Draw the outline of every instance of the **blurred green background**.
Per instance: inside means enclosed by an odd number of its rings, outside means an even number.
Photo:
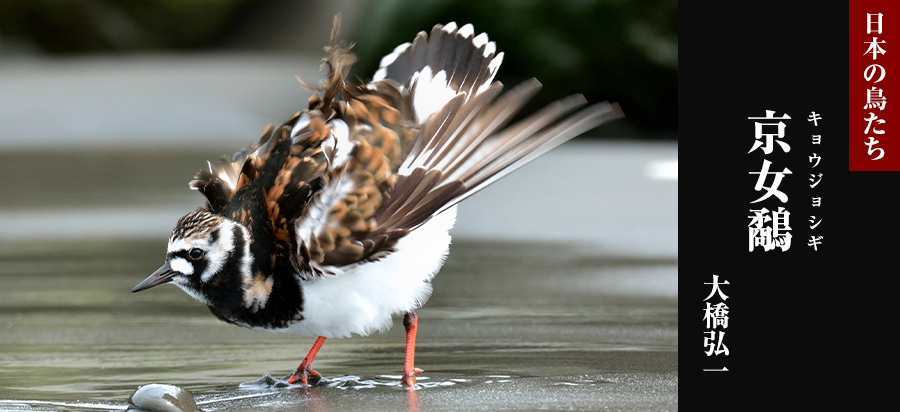
[[[673,0],[634,1],[630,0],[428,0],[344,1],[232,0],[4,0],[0,2],[0,58],[41,55],[57,56],[212,51],[234,51],[319,54],[328,37],[332,14],[342,11],[345,23],[341,38],[355,42],[360,59],[351,76],[365,78],[373,74],[381,57],[401,43],[409,41],[421,30],[428,31],[435,23],[473,23],[477,33],[486,32],[506,55],[497,79],[510,86],[533,76],[545,85],[525,113],[568,94],[581,92],[591,101],[618,101],[628,118],[613,125],[607,136],[677,140],[677,71],[678,67],[677,2]]]

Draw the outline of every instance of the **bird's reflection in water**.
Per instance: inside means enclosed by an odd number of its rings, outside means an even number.
[[[243,391],[266,391],[258,396],[270,395],[275,396],[283,394],[284,389],[297,396],[290,396],[295,402],[302,398],[305,402],[305,410],[316,411],[334,410],[336,405],[329,403],[330,396],[325,392],[336,389],[343,390],[387,389],[402,390],[406,399],[407,410],[416,412],[420,410],[419,390],[440,387],[453,386],[457,382],[428,381],[427,376],[419,379],[425,381],[416,384],[415,388],[411,388],[402,384],[402,375],[379,375],[372,379],[367,379],[354,375],[318,379],[309,385],[301,384],[289,384],[286,380],[273,378],[269,375],[264,375],[260,379],[240,384],[238,388]],[[225,402],[235,398],[226,397],[218,399],[214,402]],[[287,398],[285,402],[291,402]]]
[[[419,412],[419,406],[418,389],[406,388],[405,392],[407,397],[407,410],[410,412]]]

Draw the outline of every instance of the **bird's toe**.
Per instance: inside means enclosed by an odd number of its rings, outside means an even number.
[[[313,385],[320,380],[322,376],[319,372],[308,368],[299,368],[292,373],[292,374],[285,378],[288,383],[292,385],[297,384],[301,384],[310,385],[311,380]]]

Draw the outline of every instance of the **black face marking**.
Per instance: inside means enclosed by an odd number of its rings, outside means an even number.
[[[245,163],[242,173],[247,172],[245,182],[233,195],[219,216],[201,210],[184,217],[173,235],[173,240],[187,236],[206,240],[212,245],[228,235],[224,230],[232,231],[231,246],[215,274],[208,274],[205,282],[202,274],[211,266],[212,250],[197,260],[192,260],[191,250],[180,252],[194,267],[194,273],[186,287],[197,293],[219,319],[244,326],[272,328],[285,328],[298,319],[303,305],[302,289],[293,266],[290,243],[278,229],[287,232],[287,239],[293,238],[293,227],[289,220],[281,220],[277,227],[270,218],[267,205],[267,190],[274,185],[291,150],[291,139],[286,134],[277,141],[262,163],[258,165],[252,162]],[[263,307],[246,303],[248,294],[245,288],[249,282],[264,282],[270,292]],[[232,221],[237,224],[213,224],[219,219]],[[305,193],[302,199],[308,201],[310,194]]]
[[[199,282],[202,274],[206,269],[208,263],[204,258],[199,260],[188,262],[191,263],[194,269],[193,274],[190,276],[194,279]]]
[[[167,255],[167,259],[171,260],[172,259],[176,257],[180,257],[186,259],[184,260],[188,260],[188,256],[187,254],[188,252],[184,250],[179,250],[181,251],[173,252],[169,252]]]
[[[218,274],[202,286],[205,295],[209,301],[209,308],[213,314],[223,321],[246,327],[259,327],[275,329],[285,328],[299,319],[302,310],[303,296],[301,288],[291,266],[276,264],[272,271],[272,290],[263,309],[253,312],[244,305],[243,279],[241,277],[247,245],[243,231],[237,225],[233,229],[234,247]],[[259,273],[255,265],[251,273]],[[253,256],[253,242],[250,247]]]

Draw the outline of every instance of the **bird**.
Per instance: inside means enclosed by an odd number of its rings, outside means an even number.
[[[317,338],[301,364],[282,380],[297,386],[322,377],[310,366],[326,339],[364,336],[391,328],[393,316],[402,316],[407,337],[401,385],[414,389],[421,370],[414,365],[417,313],[433,292],[431,282],[447,258],[458,203],[551,149],[603,123],[624,116],[618,105],[606,102],[589,105],[581,94],[563,98],[510,125],[524,104],[540,89],[540,82],[531,78],[501,95],[503,84],[493,80],[505,56],[484,32],[476,36],[472,25],[439,24],[385,55],[370,82],[351,83],[346,76],[356,59],[351,44],[338,41],[340,15],[335,18],[321,70],[328,69],[324,80],[312,90],[307,107],[276,128],[269,124],[256,144],[211,162],[190,181],[190,188],[205,195],[205,205],[179,218],[168,240],[165,263],[131,291],[138,292],[169,282],[204,304],[219,320],[249,329],[296,333]]]

